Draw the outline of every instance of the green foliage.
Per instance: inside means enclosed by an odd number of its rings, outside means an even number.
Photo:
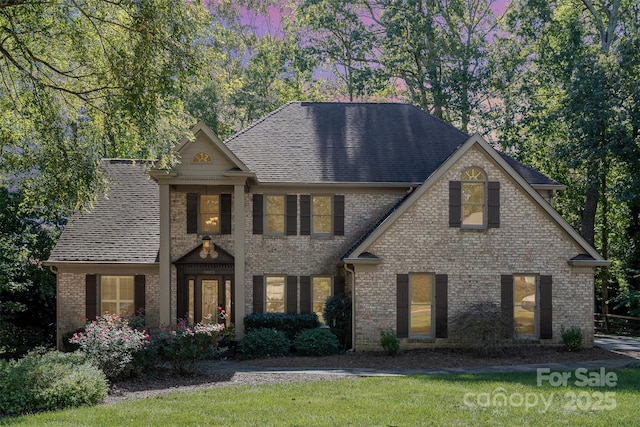
[[[162,361],[169,363],[175,371],[182,375],[193,374],[196,361],[215,358],[227,350],[218,345],[223,337],[224,325],[215,323],[199,323],[195,325],[188,325],[185,320],[173,325],[154,328],[149,331],[150,342],[139,357],[147,363]]]
[[[62,353],[53,351],[41,354],[36,352],[30,353],[20,360],[9,362],[0,362],[0,415],[7,415],[54,410],[85,405],[94,405],[103,401],[107,397],[108,384],[104,373],[91,362],[89,358],[80,353]]]
[[[561,333],[562,341],[569,351],[578,351],[582,349],[583,345],[583,334],[581,329],[577,327],[572,327],[568,329],[564,329],[562,326]]]
[[[269,313],[254,313],[245,316],[244,321],[245,331],[252,331],[257,329],[268,328],[275,329],[284,332],[287,338],[291,341],[303,330],[316,328],[320,326],[318,318],[315,313],[305,314]]]
[[[505,346],[513,337],[513,326],[512,322],[505,320],[500,306],[492,301],[483,301],[469,305],[464,311],[458,313],[450,319],[449,326],[449,334],[456,339],[471,346],[480,356],[492,356],[500,354],[503,350]]]
[[[240,342],[239,347],[242,359],[253,359],[285,356],[289,353],[290,341],[283,331],[270,328],[261,328],[248,331]]]
[[[394,330],[380,330],[380,343],[382,347],[387,354],[388,355],[393,356],[398,353],[400,344],[399,339],[397,335]]]
[[[48,268],[41,264],[42,260],[47,259],[57,237],[62,221],[50,216],[50,212],[43,210],[29,214],[20,209],[25,200],[21,193],[2,187],[0,181],[0,354],[4,353],[1,357],[18,358],[37,346],[53,346],[55,339],[55,277]]]
[[[341,349],[346,351],[347,343],[349,342],[351,329],[352,304],[350,298],[345,296],[332,296],[327,299],[323,311],[323,317],[327,325],[336,336],[338,338]]]
[[[640,317],[640,290],[632,290],[627,288],[619,293],[614,299],[617,304],[613,309],[619,309],[623,308],[627,310],[629,314],[629,316]]]
[[[134,354],[142,350],[150,337],[145,332],[134,329],[129,324],[129,319],[124,316],[105,314],[94,321],[87,323],[83,331],[73,334],[69,341],[79,346],[80,351],[84,353],[96,363],[109,379],[113,379],[130,376],[134,373],[133,367]]]
[[[299,354],[309,356],[325,356],[338,353],[338,341],[336,336],[327,328],[316,328],[314,329],[308,329],[301,332],[296,336],[294,343],[294,347]]]

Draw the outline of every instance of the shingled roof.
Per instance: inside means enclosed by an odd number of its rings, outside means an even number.
[[[251,126],[228,139],[225,143],[256,175],[259,183],[386,183],[419,184],[425,181],[469,136],[451,125],[409,104],[389,103],[337,103],[291,102],[258,121]],[[533,184],[559,185],[558,183],[510,158],[512,166]]]
[[[74,214],[67,225],[49,259],[49,263],[80,262],[137,263],[152,263],[156,262],[159,245],[159,186],[147,176],[144,163],[127,160],[103,160],[101,166],[105,171],[109,180],[109,187],[106,197],[100,197],[89,212],[78,212]]]

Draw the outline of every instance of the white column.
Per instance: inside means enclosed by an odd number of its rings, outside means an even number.
[[[159,261],[159,283],[160,287],[159,302],[159,317],[162,324],[171,324],[171,215],[170,186],[167,184],[159,184],[160,194],[160,238]]]
[[[244,328],[243,321],[245,314],[245,243],[246,233],[245,210],[244,197],[245,199],[244,185],[234,185],[234,251],[235,255],[234,274],[234,292],[235,304],[233,316],[233,320],[235,327],[236,339],[242,338],[244,334]]]

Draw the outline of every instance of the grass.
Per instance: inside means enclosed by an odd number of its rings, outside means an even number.
[[[141,400],[4,419],[0,419],[0,425],[25,425],[104,426],[125,425],[148,426],[165,425],[198,426],[416,426],[424,425],[445,426],[485,425],[489,426],[547,426],[551,425],[610,426],[637,425],[640,412],[640,369],[617,370],[618,381],[616,387],[577,387],[574,372],[566,387],[551,387],[547,382],[537,387],[537,373],[481,375],[456,375],[364,378],[328,381],[250,386],[228,387],[190,393],[175,393]],[[502,392],[511,403],[501,406],[497,403]],[[543,400],[552,404],[546,409]]]

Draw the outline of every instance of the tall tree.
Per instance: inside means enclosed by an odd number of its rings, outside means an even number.
[[[377,24],[375,28],[381,35],[378,40],[380,62],[391,79],[400,79],[400,85],[404,87],[411,102],[441,118],[457,125],[466,132],[471,123],[478,127],[478,119],[486,101],[487,61],[488,45],[496,25],[492,8],[493,0],[422,0],[416,1],[394,0],[368,0],[367,4],[370,18]]]
[[[600,279],[602,311],[606,313],[611,274],[616,274],[616,282],[626,281],[625,266],[620,264],[628,242],[615,236],[624,235],[628,222],[623,212],[633,208],[633,198],[637,198],[638,178],[631,173],[638,163],[638,96],[633,87],[638,87],[638,50],[628,49],[638,43],[638,2],[622,0],[559,0],[554,2],[519,1],[515,3],[506,20],[507,29],[512,35],[497,42],[499,59],[495,72],[504,79],[498,84],[503,102],[501,112],[507,117],[502,136],[506,148],[513,149],[524,159],[569,185],[570,190],[558,200],[558,208],[580,228],[583,238],[598,248],[604,256],[614,259],[613,270],[602,269]],[[571,212],[578,212],[580,217],[572,216]]]
[[[95,190],[97,158],[112,157],[156,158],[165,154],[169,145],[186,132],[192,120],[184,110],[180,98],[190,77],[199,71],[203,23],[208,19],[207,11],[197,2],[153,0],[78,0],[43,2],[11,2],[0,9],[0,115],[2,119],[0,162],[2,181],[10,180],[24,188],[25,205],[62,205],[68,210],[89,199]]]

